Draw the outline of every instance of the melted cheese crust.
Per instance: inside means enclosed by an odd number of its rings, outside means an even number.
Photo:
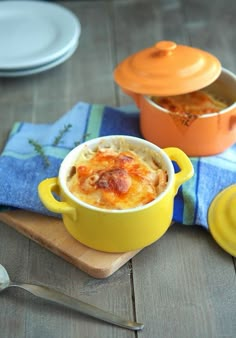
[[[171,112],[182,114],[188,114],[199,115],[213,113],[218,112],[227,107],[225,103],[214,98],[211,94],[204,91],[198,91],[190,93],[176,96],[158,97],[152,97],[152,100],[159,105],[164,108]]]
[[[151,153],[149,154],[140,149],[139,153],[126,146],[124,150],[124,143],[118,150],[115,146],[107,147],[98,147],[95,151],[85,148],[72,168],[67,183],[69,190],[79,199],[94,206],[107,209],[126,209],[144,205],[155,199],[165,188],[167,183],[167,175],[166,171],[162,169]]]

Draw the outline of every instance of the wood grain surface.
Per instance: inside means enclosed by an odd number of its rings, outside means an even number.
[[[93,337],[110,338],[235,338],[236,334],[236,260],[221,249],[206,230],[196,226],[187,227],[180,225],[173,225],[162,238],[154,244],[140,252],[108,278],[104,279],[93,278],[70,263],[16,231],[1,220],[0,225],[0,263],[6,266],[13,280],[44,284],[124,317],[145,323],[144,331],[135,333],[112,326],[37,299],[23,291],[10,289],[0,294],[0,337],[7,338],[89,338]],[[132,103],[131,99],[123,94],[114,83],[112,73],[117,63],[130,54],[153,44],[160,39],[170,40],[204,49],[216,55],[221,61],[223,66],[236,73],[236,32],[235,28],[236,6],[235,0],[129,0],[87,1],[61,1],[60,4],[73,11],[79,18],[82,28],[80,43],[74,55],[62,65],[43,73],[21,78],[0,78],[0,144],[2,149],[12,124],[16,121],[42,122],[46,123],[55,121],[77,102],[82,101],[116,106]]]
[[[74,265],[81,270],[96,278],[106,278],[115,272],[128,261],[137,254],[141,250],[137,250],[123,253],[108,253],[94,250],[84,245],[73,238],[66,230],[61,219],[42,215],[23,210],[13,210],[11,211],[0,212],[0,220],[12,227],[19,232]]]

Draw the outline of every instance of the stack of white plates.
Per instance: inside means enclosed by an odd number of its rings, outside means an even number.
[[[67,60],[75,51],[78,45],[81,29],[80,23],[77,17],[71,12],[65,8],[59,5],[47,2],[35,1],[0,1],[0,77],[12,77],[29,75],[38,73],[47,70],[56,66]]]

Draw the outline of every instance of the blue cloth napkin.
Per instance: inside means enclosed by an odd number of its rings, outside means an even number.
[[[84,141],[95,137],[116,134],[137,136],[142,137],[139,128],[139,112],[135,106],[130,106],[119,108],[114,108],[101,105],[92,105],[84,102],[80,102],[53,124],[35,124],[23,122],[15,122],[0,158],[0,203],[2,207],[19,208],[44,214],[58,216],[46,210],[39,199],[37,191],[38,184],[45,178],[57,176],[60,164],[68,152],[78,144]],[[175,199],[173,221],[187,225],[201,225],[208,229],[207,218],[208,208],[214,197],[223,189],[236,182],[236,144],[223,153],[215,156],[196,158],[191,158],[195,171],[195,176],[181,186]]]

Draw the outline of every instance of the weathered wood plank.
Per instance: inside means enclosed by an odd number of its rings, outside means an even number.
[[[236,3],[234,0],[227,0],[223,1],[219,0],[215,0],[214,4],[209,1],[187,0],[183,0],[183,11],[186,31],[187,31],[192,45],[208,51],[216,56],[221,62],[224,67],[234,72],[236,71],[235,51],[236,37],[235,25]]]
[[[143,251],[133,259],[134,284],[136,297],[136,309],[139,317],[144,318],[146,325],[146,335],[151,338],[158,337],[217,337],[234,337],[236,332],[235,314],[236,310],[236,279],[231,256],[226,253],[216,244],[208,233],[204,229],[174,225],[163,238],[150,247]]]

